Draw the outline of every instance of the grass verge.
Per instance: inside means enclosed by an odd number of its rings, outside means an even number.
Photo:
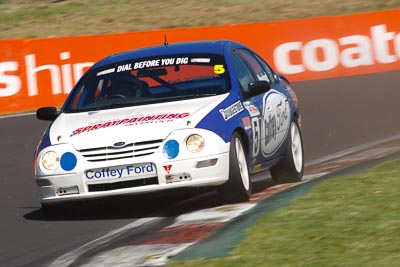
[[[227,257],[216,259],[205,259],[185,261],[173,261],[167,266],[300,266],[396,266],[400,260],[400,241],[399,237],[400,229],[400,206],[398,189],[400,188],[400,158],[377,166],[367,171],[357,174],[338,177],[329,180],[315,187],[307,196],[296,199],[289,207],[262,216],[256,225],[247,230],[247,237],[235,247]]]

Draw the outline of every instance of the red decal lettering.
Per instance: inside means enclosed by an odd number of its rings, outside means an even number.
[[[178,118],[184,118],[189,116],[191,114],[187,112],[185,113],[180,113],[178,116]]]
[[[82,133],[83,127],[81,128],[77,128],[79,129],[74,130],[70,136],[72,136]]]

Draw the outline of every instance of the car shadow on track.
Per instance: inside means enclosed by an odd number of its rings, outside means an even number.
[[[172,191],[159,194],[155,197],[154,194],[113,198],[70,203],[66,206],[60,206],[56,215],[51,216],[46,216],[42,208],[38,208],[23,215],[26,220],[41,221],[64,221],[87,220],[102,220],[125,219],[134,219],[147,217],[164,216],[176,216],[181,214],[198,210],[216,207],[226,204],[220,199],[217,189],[196,189],[183,191]],[[259,192],[276,184],[270,179],[253,183],[253,193]]]
[[[156,197],[154,194],[148,194],[137,196],[114,197],[98,200],[94,200],[78,202],[72,202],[67,205],[57,205],[58,213],[51,216],[46,216],[42,208],[38,208],[23,215],[26,220],[43,221],[47,220],[58,221],[91,220],[133,219],[136,218],[159,216],[167,210],[172,208],[178,204],[187,201],[199,195],[212,191],[211,188],[207,190],[192,190],[184,192],[171,191],[171,192],[158,193]]]

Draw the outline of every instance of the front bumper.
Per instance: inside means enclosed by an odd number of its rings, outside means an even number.
[[[161,148],[153,154],[131,159],[126,159],[104,162],[90,162],[78,154],[70,144],[51,146],[40,152],[36,164],[36,173],[35,177],[41,203],[60,203],[79,200],[87,200],[112,196],[142,194],[177,188],[216,186],[223,184],[228,180],[229,170],[229,143],[225,143],[214,134],[208,137],[209,147],[197,155],[183,150],[178,157],[169,161],[163,154]],[[56,151],[60,154],[68,152],[75,153],[77,157],[76,167],[68,172],[60,170],[53,172],[46,172],[40,165],[40,158],[42,154],[50,150]],[[203,136],[208,135],[203,132]]]
[[[228,180],[229,164],[228,153],[221,154],[194,160],[184,160],[165,163],[155,164],[157,175],[144,178],[119,178],[90,183],[86,181],[84,172],[50,176],[41,176],[37,177],[37,184],[46,186],[38,186],[41,203],[61,202],[99,198],[110,196],[149,193],[167,189],[191,187],[216,186],[224,183]],[[169,172],[162,166],[169,166],[173,165]],[[209,162],[213,166],[206,166]]]

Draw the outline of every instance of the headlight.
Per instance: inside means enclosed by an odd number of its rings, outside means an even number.
[[[186,141],[186,145],[188,150],[193,153],[196,153],[201,152],[204,147],[205,143],[204,139],[199,135],[198,134],[194,134],[194,135],[189,136]]]
[[[48,170],[54,170],[58,168],[60,160],[59,156],[56,152],[52,151],[47,151],[49,152],[44,153],[41,159],[41,163],[44,168]]]

